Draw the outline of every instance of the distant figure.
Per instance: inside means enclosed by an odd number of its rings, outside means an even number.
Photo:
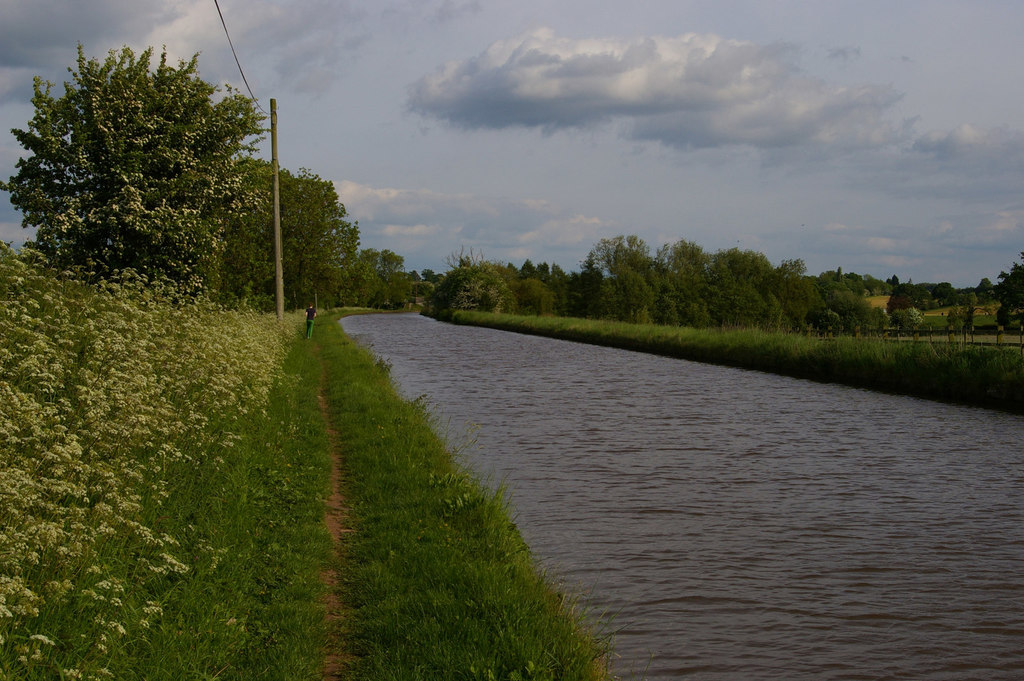
[[[311,339],[314,323],[314,319],[316,316],[316,310],[311,301],[306,308],[306,335],[307,339]]]

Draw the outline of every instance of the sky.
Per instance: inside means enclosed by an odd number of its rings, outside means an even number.
[[[246,80],[264,111],[277,101],[279,160],[289,170],[305,168],[334,183],[351,219],[358,221],[362,248],[389,249],[404,257],[407,269],[446,271],[453,254],[468,252],[500,262],[549,262],[573,272],[599,239],[636,233],[652,250],[686,239],[711,252],[734,247],[762,252],[774,263],[801,258],[810,275],[837,268],[883,278],[972,286],[1011,268],[1024,248],[1024,4],[1014,0],[754,0],[218,0]],[[174,60],[198,54],[202,79],[246,90],[213,0],[0,0],[0,178],[11,177],[22,150],[9,130],[28,127],[33,76],[52,81],[61,93],[80,42],[87,56],[103,59],[111,49],[163,47]],[[0,239],[18,245],[33,235],[0,191]],[[269,138],[260,153],[270,159]]]

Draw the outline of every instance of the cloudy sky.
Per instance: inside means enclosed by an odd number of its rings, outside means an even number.
[[[219,0],[249,85],[265,110],[278,100],[280,162],[289,169],[307,168],[334,182],[351,217],[359,221],[363,247],[388,248],[406,257],[407,268],[445,271],[445,257],[463,248],[500,261],[555,262],[573,271],[599,238],[636,233],[654,248],[686,238],[711,251],[734,247],[762,251],[774,262],[801,257],[812,275],[830,269],[967,286],[1008,269],[1024,248],[1024,2],[990,0],[834,0]],[[9,177],[22,150],[7,130],[27,127],[33,75],[62,84],[80,42],[88,55],[101,58],[112,48],[163,46],[177,59],[199,52],[201,75],[210,82],[243,85],[212,0],[0,0],[0,177]],[[0,198],[0,239],[18,244],[30,236],[4,194]]]

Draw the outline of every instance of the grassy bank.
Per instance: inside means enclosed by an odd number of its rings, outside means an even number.
[[[319,324],[316,338],[326,369],[330,417],[342,443],[352,533],[345,539],[342,598],[352,608],[343,633],[357,659],[348,671],[352,679],[505,679],[605,679],[604,646],[584,631],[573,606],[539,576],[526,546],[511,521],[503,497],[488,491],[458,466],[433,430],[423,406],[401,400],[391,385],[387,370],[345,337],[337,324]]]
[[[321,518],[327,468],[323,425],[315,402],[319,366],[303,354],[296,318],[284,328],[266,315],[223,311],[205,303],[181,304],[138,282],[113,283],[98,291],[0,250],[0,371],[0,679],[312,679],[319,671],[324,633],[319,570],[331,547]]]
[[[660,354],[705,362],[722,364],[925,397],[1020,411],[1024,411],[1024,360],[1017,349],[963,348],[941,344],[884,342],[842,337],[824,341],[799,335],[747,330],[698,329],[563,318],[522,316],[456,311],[450,321]]]
[[[318,324],[314,343],[304,339],[301,313],[280,324],[272,316],[226,311],[204,302],[183,302],[158,286],[133,280],[92,288],[0,246],[0,612],[0,680],[115,679],[146,681],[193,679],[304,681],[323,678],[324,653],[355,652],[361,656],[345,673],[353,679],[601,679],[603,648],[583,632],[567,603],[540,578],[500,498],[486,492],[454,465],[419,407],[400,401],[372,357],[354,347],[330,321]],[[322,385],[329,385],[329,412],[338,432],[334,445],[345,454],[354,533],[337,553],[324,523],[325,499],[330,489],[331,441],[319,400]],[[329,566],[343,576],[339,590],[350,606],[340,637],[330,636],[322,572]]]

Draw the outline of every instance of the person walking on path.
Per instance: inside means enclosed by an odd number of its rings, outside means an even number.
[[[311,339],[314,323],[314,319],[316,316],[316,310],[312,303],[309,303],[306,309],[306,335],[307,339]]]

